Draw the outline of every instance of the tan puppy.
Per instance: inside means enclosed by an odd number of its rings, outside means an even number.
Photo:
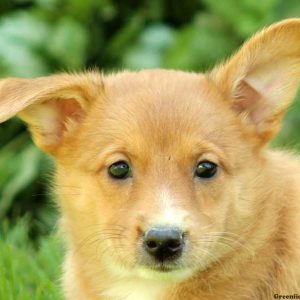
[[[63,279],[66,298],[74,300],[122,299],[129,300],[208,300],[272,299],[281,295],[300,293],[300,160],[291,154],[267,149],[266,145],[278,132],[283,115],[296,93],[300,75],[300,19],[291,19],[274,25],[251,38],[229,61],[207,74],[200,74],[163,70],[128,72],[105,76],[92,72],[75,75],[64,74],[34,79],[7,79],[0,82],[0,121],[4,121],[17,114],[28,124],[37,145],[54,157],[57,163],[56,190],[60,196],[61,226],[67,241],[67,250]]]

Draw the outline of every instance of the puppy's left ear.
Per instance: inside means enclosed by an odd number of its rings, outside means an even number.
[[[258,33],[247,42],[243,46],[228,62],[215,68],[208,76],[215,84],[229,102],[232,108],[240,117],[244,124],[244,128],[251,131],[259,144],[265,144],[278,132],[283,115],[292,101],[296,94],[300,77],[300,19],[289,19],[273,25]]]
[[[38,78],[34,79],[27,79],[11,78],[0,81],[0,123],[5,121],[17,114],[21,119],[27,123],[32,134],[35,142],[41,149],[53,155],[55,155],[60,146],[62,145],[66,137],[71,136],[82,121],[93,102],[100,97],[103,89],[101,76],[95,72],[74,75],[64,74]]]

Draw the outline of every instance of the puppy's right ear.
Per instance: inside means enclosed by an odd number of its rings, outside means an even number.
[[[89,108],[94,101],[101,96],[103,89],[103,85],[101,77],[98,73],[94,72],[73,75],[65,74],[33,79],[23,79],[11,78],[0,81],[0,123],[5,121],[13,116],[17,115],[28,124],[34,140],[37,145],[43,150],[54,155],[66,136],[71,134],[84,118]]]
[[[244,129],[251,133],[259,145],[264,145],[278,133],[283,115],[293,100],[297,92],[300,79],[300,19],[289,19],[272,25],[258,33],[251,38],[242,47],[229,61],[216,67],[209,75],[210,78],[222,93],[225,98],[232,109],[240,118],[244,126]]]

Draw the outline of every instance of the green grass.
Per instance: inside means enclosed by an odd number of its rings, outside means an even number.
[[[60,291],[59,283],[62,254],[62,247],[58,237],[53,234],[42,238],[37,241],[37,246],[33,245],[28,236],[28,225],[26,219],[22,219],[17,225],[10,229],[5,222],[0,230],[0,299],[7,300],[50,300],[62,299]]]

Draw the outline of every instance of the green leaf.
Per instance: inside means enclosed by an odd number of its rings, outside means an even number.
[[[15,159],[11,161],[11,165],[13,169],[12,175],[7,183],[3,187],[0,194],[0,219],[2,218],[10,207],[15,196],[23,190],[27,186],[34,181],[39,173],[39,166],[42,158],[42,154],[36,147],[30,144],[21,151]]]
[[[174,43],[175,33],[173,29],[169,27],[162,24],[156,24],[148,27],[142,32],[135,46],[131,47],[125,54],[123,60],[123,65],[126,67],[135,69],[146,68],[156,68],[161,66],[163,57],[166,52],[171,46]]]
[[[0,19],[0,59],[1,63],[0,68],[0,76],[9,76],[32,77],[47,74],[49,70],[48,66],[41,54],[41,50],[49,34],[49,28],[46,22],[43,21],[34,15],[26,12],[20,11],[8,15]]]
[[[251,34],[267,24],[271,23],[273,19],[273,13],[277,4],[277,0],[233,0],[222,1],[208,0],[204,0],[204,2],[207,6],[211,13],[219,17],[228,24],[230,24],[232,27],[241,38],[247,38]]]
[[[238,39],[234,36],[224,24],[217,19],[207,14],[199,14],[193,23],[189,24],[178,32],[177,35],[176,41],[166,54],[163,61],[163,67],[170,68],[174,68],[190,70],[204,70],[214,65],[218,61],[225,58],[228,55],[237,47],[239,43]]]
[[[89,39],[87,30],[78,23],[73,19],[69,17],[62,17],[54,27],[52,32],[47,42],[47,49],[49,54],[59,62],[62,68],[71,69],[78,69],[83,67],[86,60],[86,54],[88,39]]]

